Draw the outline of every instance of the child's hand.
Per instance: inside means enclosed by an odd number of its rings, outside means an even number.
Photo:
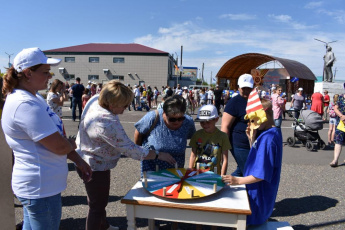
[[[246,133],[247,136],[249,140],[250,138],[250,133],[251,129],[250,125],[251,125],[249,121],[247,124]]]
[[[241,184],[239,182],[239,177],[235,177],[231,175],[224,175],[223,177],[222,175],[222,180],[225,184],[230,185],[237,185]]]
[[[254,141],[256,136],[257,130],[258,129],[253,129],[252,134],[251,133],[251,124],[249,121],[246,129],[246,134],[250,143],[250,146],[252,146],[252,144]]]

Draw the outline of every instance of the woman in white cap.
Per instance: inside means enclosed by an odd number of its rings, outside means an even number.
[[[300,110],[303,109],[303,104],[305,109],[306,108],[306,104],[304,95],[303,94],[303,88],[299,88],[297,93],[294,95],[293,96],[291,103],[291,108],[293,108],[295,113],[294,112],[294,116],[297,120],[298,119],[300,114]]]
[[[30,48],[23,50],[16,56],[12,67],[8,69],[4,79],[3,93],[7,96],[3,111],[2,122],[2,127],[8,144],[13,151],[15,159],[12,175],[12,188],[18,199],[23,205],[24,219],[23,229],[32,229],[39,230],[43,229],[58,230],[61,217],[61,192],[67,187],[67,177],[68,171],[67,162],[67,158],[74,161],[83,174],[84,180],[88,180],[92,173],[91,169],[79,156],[75,151],[75,144],[64,137],[61,119],[49,107],[45,101],[36,91],[47,89],[48,80],[51,79],[50,66],[58,64],[61,60],[57,59],[47,58],[39,48]]]

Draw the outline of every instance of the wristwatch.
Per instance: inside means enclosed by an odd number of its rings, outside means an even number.
[[[157,150],[155,150],[156,155],[155,160],[157,160],[159,155],[159,151]]]

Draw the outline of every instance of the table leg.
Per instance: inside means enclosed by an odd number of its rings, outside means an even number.
[[[148,219],[148,229],[150,230],[154,230],[155,228],[155,220],[153,219]]]
[[[127,213],[127,225],[128,225],[127,229],[130,230],[136,230],[135,213],[135,206],[133,205],[128,205],[127,203],[126,207]]]
[[[237,226],[237,230],[246,230],[246,217],[248,216],[244,215],[238,215]]]

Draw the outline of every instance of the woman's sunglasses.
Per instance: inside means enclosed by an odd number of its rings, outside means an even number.
[[[180,122],[185,120],[185,116],[181,117],[175,118],[172,118],[168,117],[168,121],[170,122],[174,122],[179,121]]]

